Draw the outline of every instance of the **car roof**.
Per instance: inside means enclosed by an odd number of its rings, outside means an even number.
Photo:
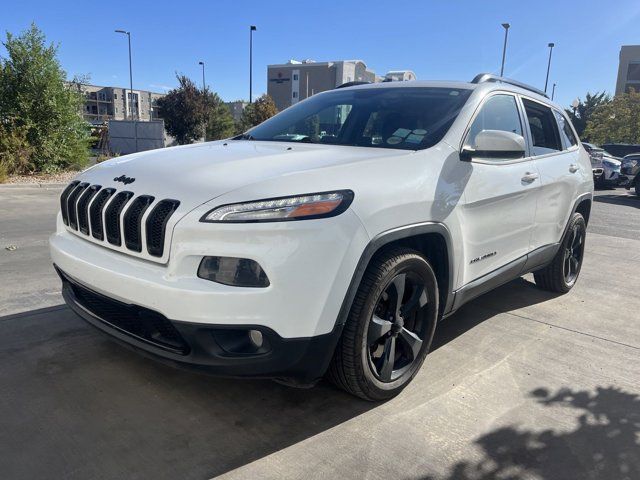
[[[485,94],[495,90],[507,91],[519,94],[533,98],[541,102],[554,107],[562,111],[562,107],[554,103],[550,99],[539,94],[534,91],[508,83],[499,81],[489,81],[477,83],[454,81],[436,81],[413,80],[409,81],[402,81],[384,82],[368,83],[344,87],[344,90],[390,89],[409,88],[441,88],[464,89],[481,92]]]

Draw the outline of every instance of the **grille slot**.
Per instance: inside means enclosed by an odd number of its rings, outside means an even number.
[[[143,195],[136,198],[128,209],[124,216],[124,232],[125,244],[128,249],[138,252],[142,252],[142,241],[141,228],[142,218],[145,212],[154,200],[153,196]]]
[[[118,193],[109,204],[105,212],[105,228],[107,241],[112,244],[118,246],[122,244],[120,224],[120,216],[123,209],[134,193],[128,191],[124,191]]]
[[[79,230],[85,235],[89,235],[89,225],[88,206],[91,200],[102,187],[99,185],[93,185],[86,189],[80,197],[77,203],[77,218]]]
[[[67,207],[68,223],[70,227],[76,230],[78,229],[77,222],[76,210],[76,206],[78,198],[89,185],[88,183],[80,183],[71,193],[68,197],[67,202]]]
[[[104,240],[104,231],[102,217],[103,210],[106,203],[116,190],[112,188],[108,188],[101,190],[89,208],[89,216],[92,236],[99,240]]]
[[[146,237],[148,253],[153,256],[160,257],[163,255],[166,226],[169,219],[181,203],[177,200],[166,199],[159,202],[152,210],[146,221]]]
[[[97,319],[115,329],[160,348],[182,355],[188,354],[190,350],[189,346],[174,325],[165,317],[159,313],[143,307],[123,303],[93,291],[71,280],[63,273],[59,271],[67,288],[71,290],[75,302],[93,315]]]
[[[60,198],[61,210],[63,221],[65,225],[69,225],[68,216],[67,201],[69,196],[72,191],[79,183],[79,181],[73,181],[66,187],[62,193]]]

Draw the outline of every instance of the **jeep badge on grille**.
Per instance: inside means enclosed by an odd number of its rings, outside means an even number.
[[[113,180],[116,182],[120,182],[126,185],[127,185],[134,182],[135,180],[135,178],[124,176],[126,175],[122,175],[119,177],[115,177]]]

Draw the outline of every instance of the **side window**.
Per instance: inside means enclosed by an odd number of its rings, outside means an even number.
[[[484,130],[496,130],[512,132],[522,136],[522,127],[518,111],[515,97],[511,95],[505,95],[499,94],[491,97],[483,104],[478,114],[474,120],[470,128],[465,145],[473,147],[475,144],[475,138],[477,134]]]
[[[573,146],[577,145],[577,140],[567,119],[559,112],[554,110],[554,114],[558,123],[560,133],[565,149],[571,148]]]
[[[544,155],[562,150],[559,133],[553,113],[550,108],[529,100],[523,99],[525,109],[532,137],[533,145],[533,155]]]

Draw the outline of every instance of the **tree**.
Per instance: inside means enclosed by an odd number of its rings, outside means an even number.
[[[264,94],[254,102],[248,105],[243,111],[239,126],[240,132],[243,132],[263,122],[278,113],[277,109],[273,100],[268,94]]]
[[[206,137],[207,141],[217,140],[227,138],[233,136],[235,132],[235,127],[234,120],[229,109],[216,93],[207,93],[206,107],[208,112],[208,119],[206,127]]]
[[[184,75],[176,75],[179,84],[177,88],[170,90],[167,95],[159,99],[157,103],[161,110],[167,132],[175,138],[178,144],[189,144],[203,137],[207,115],[205,95],[202,91],[198,89],[193,81]]]
[[[8,57],[0,59],[0,120],[5,138],[2,148],[3,162],[8,170],[20,173],[31,171],[41,171],[50,172],[71,167],[79,168],[85,165],[88,159],[89,129],[80,114],[84,101],[84,95],[66,81],[66,75],[57,58],[58,46],[52,44],[47,47],[44,34],[33,23],[30,28],[16,37],[7,31],[5,45]]]
[[[585,135],[593,142],[597,144],[602,144],[611,142],[622,143],[640,143],[640,94],[632,90],[628,93],[616,95],[613,100],[606,104],[599,106],[591,116],[587,124],[585,131]]]
[[[612,98],[604,91],[602,92],[596,92],[595,94],[587,93],[584,101],[578,99],[579,104],[575,110],[572,108],[566,110],[567,114],[569,115],[576,130],[579,136],[582,137],[587,124],[592,114],[597,108],[610,102]]]

